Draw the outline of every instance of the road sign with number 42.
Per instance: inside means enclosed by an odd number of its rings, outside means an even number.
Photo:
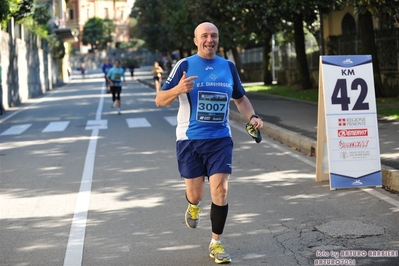
[[[357,56],[320,56],[320,87],[322,91],[324,107],[323,111],[326,130],[330,184],[330,189],[371,186],[382,186],[377,114],[372,63],[371,55],[359,55]]]

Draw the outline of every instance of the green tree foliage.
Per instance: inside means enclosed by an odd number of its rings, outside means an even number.
[[[380,0],[338,0],[334,1],[316,0],[226,0],[222,1],[202,0],[136,0],[131,15],[137,22],[138,28],[135,32],[139,38],[145,40],[146,44],[151,51],[172,51],[176,49],[190,51],[195,48],[192,39],[195,26],[204,21],[210,21],[218,26],[220,35],[220,47],[232,51],[236,62],[237,68],[241,69],[239,57],[236,48],[240,47],[244,48],[258,46],[264,46],[263,58],[265,83],[270,83],[271,77],[269,65],[272,35],[283,32],[286,39],[295,42],[298,84],[301,89],[311,89],[313,85],[308,65],[305,47],[305,36],[308,32],[313,34],[320,30],[320,15],[339,9],[349,4],[353,4],[360,14],[365,14],[366,11],[373,15],[380,14],[388,14],[390,19],[397,21],[399,14],[399,5],[397,0],[392,1]],[[361,30],[370,36],[365,42],[374,41],[374,33],[370,28]],[[358,23],[363,24],[360,15]],[[370,26],[370,19],[366,17]]]
[[[47,40],[48,42],[49,47],[51,51],[51,54],[54,59],[62,59],[65,55],[65,49],[64,44],[59,36],[55,34],[48,36]]]
[[[347,3],[354,5],[356,13],[361,13],[370,12],[373,16],[386,19],[391,20],[391,22],[399,22],[399,1],[397,0],[387,1],[389,0],[352,0]]]
[[[395,22],[399,22],[399,5],[398,1],[372,0],[353,0],[348,2],[355,7],[355,11],[358,15],[359,28],[362,44],[362,54],[370,54],[373,59],[373,70],[376,96],[381,97],[388,96],[381,79],[381,72],[379,66],[379,61],[376,43],[375,42],[375,34],[372,17],[374,17],[386,22],[387,25],[394,25]]]
[[[27,29],[42,37],[46,37],[48,32],[47,23],[51,18],[51,15],[49,6],[36,6],[34,0],[0,0],[0,22],[2,27],[4,27],[9,19],[13,16],[17,23],[20,23],[25,25]]]
[[[105,49],[108,43],[113,41],[112,35],[115,31],[115,26],[113,23],[113,21],[108,19],[104,20],[100,18],[95,17],[90,19],[85,23],[83,31],[82,40],[82,44],[86,45],[90,44],[92,52],[96,49]]]
[[[274,10],[280,15],[282,20],[285,24],[284,30],[287,32],[291,32],[295,45],[297,68],[297,73],[299,82],[299,87],[304,90],[313,88],[313,84],[310,75],[305,46],[305,35],[304,26],[311,32],[314,32],[317,27],[317,23],[320,13],[327,13],[333,10],[335,6],[339,6],[342,0],[338,1],[312,0],[284,0],[278,1],[276,0]]]
[[[51,7],[48,5],[44,6],[37,6],[34,11],[33,17],[35,21],[36,21],[41,25],[45,25],[49,22],[52,17],[52,14],[50,13]]]
[[[166,12],[162,5],[167,5],[167,3],[164,4],[162,0],[136,0],[134,6],[130,15],[133,18],[137,19],[139,27],[137,31],[137,37],[145,40],[147,48],[152,52],[163,51],[168,49],[170,44],[173,40],[170,37],[169,30],[174,28],[164,24],[163,21],[165,17],[162,12]],[[177,4],[180,1],[176,1]]]
[[[312,85],[308,68],[304,41],[303,20],[310,21],[309,25],[317,19],[318,3],[322,5],[324,1],[288,0],[269,0],[265,1],[247,0],[228,0],[222,1],[200,0],[167,0],[163,1],[157,0],[136,0],[131,16],[136,18],[141,29],[139,36],[144,39],[151,51],[170,50],[171,45],[181,49],[191,50],[195,47],[192,41],[193,35],[193,30],[198,23],[209,20],[218,26],[220,35],[220,46],[232,51],[238,69],[242,69],[238,54],[237,47],[248,47],[248,45],[264,45],[265,51],[263,60],[265,68],[265,83],[270,83],[271,77],[269,62],[272,34],[278,29],[289,26],[293,29],[292,25],[296,22],[298,34],[297,42],[298,66],[299,78],[301,82],[301,87],[305,89],[312,88]],[[291,24],[283,23],[282,17]],[[169,38],[164,39],[165,35]]]
[[[240,1],[228,0],[222,1],[215,1],[207,0],[201,1],[191,0],[192,13],[193,21],[196,25],[191,25],[192,29],[198,24],[205,21],[209,21],[215,24],[219,30],[219,40],[220,42],[219,47],[223,47],[224,52],[231,51],[233,55],[236,66],[240,74],[242,74],[243,67],[237,49],[240,47],[244,47],[248,40],[245,30],[243,30],[242,10],[239,6]],[[191,32],[191,36],[193,36]]]
[[[33,16],[30,16],[23,19],[23,23],[25,27],[34,33],[42,38],[46,39],[50,30],[48,23],[51,19],[52,16],[50,12],[49,6],[36,6],[34,10],[34,12]]]
[[[35,4],[34,0],[20,0],[18,3],[18,7],[16,11],[12,13],[12,15],[15,19],[17,21],[21,21],[26,18],[31,17],[34,15],[35,8],[34,4]]]
[[[184,51],[189,55],[194,48],[195,50],[195,46],[193,42],[193,34],[194,26],[196,22],[193,18],[191,5],[189,1],[181,0],[177,1],[171,0],[162,0],[163,6],[163,17],[162,21],[167,29],[167,33],[165,36],[166,45],[160,50],[164,52],[178,49],[182,55]]]
[[[17,22],[21,21],[25,18],[32,16],[34,11],[34,0],[0,0],[0,20],[2,24],[2,27],[4,27],[7,21],[12,17],[14,17]]]
[[[9,0],[0,0],[0,19],[1,27],[4,27],[4,24],[7,20],[10,14],[10,11]]]
[[[242,13],[237,17],[242,18],[242,23],[243,34],[241,34],[247,38],[243,38],[243,46],[248,48],[263,46],[263,58],[264,84],[272,84],[272,77],[270,65],[270,55],[272,44],[272,37],[282,26],[281,16],[278,11],[278,7],[275,0],[264,1],[248,0],[250,1],[243,1],[239,2],[237,7]]]

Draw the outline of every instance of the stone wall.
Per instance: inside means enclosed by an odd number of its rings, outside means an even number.
[[[58,70],[57,64],[53,60],[50,53],[46,48],[45,44],[35,35],[29,33],[23,38],[14,38],[8,33],[4,31],[0,31],[0,53],[2,72],[2,103],[5,110],[11,107],[16,106],[28,100],[43,94],[47,91],[52,90],[57,85],[61,84],[60,80],[57,76]]]

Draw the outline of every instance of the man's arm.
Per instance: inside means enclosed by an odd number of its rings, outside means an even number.
[[[157,94],[155,99],[155,103],[157,107],[166,106],[168,106],[173,103],[173,102],[179,95],[179,91],[178,86],[180,85],[178,85],[173,88],[169,90],[160,90]]]
[[[123,84],[125,87],[127,85],[125,76],[125,72],[123,70],[122,74],[122,78]]]
[[[261,119],[256,117],[253,117],[251,116],[255,114],[255,112],[251,103],[249,99],[244,95],[244,96],[239,99],[233,99],[237,107],[239,112],[247,119],[251,121],[250,122],[253,126],[254,124],[255,129],[259,129],[263,127],[263,123]]]
[[[110,69],[105,76],[108,81],[111,87],[112,86],[114,85],[111,79],[110,80],[112,73],[111,69]]]
[[[174,100],[181,94],[190,92],[193,88],[195,79],[199,77],[196,76],[186,77],[186,72],[183,72],[183,75],[178,84],[174,87],[168,90],[160,90],[157,94],[155,99],[155,103],[157,107],[163,106],[167,106],[173,103]]]

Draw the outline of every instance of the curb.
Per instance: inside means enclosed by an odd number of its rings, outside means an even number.
[[[260,133],[267,135],[275,140],[280,142],[284,144],[309,156],[316,156],[317,145],[317,141],[313,139],[301,135],[295,132],[282,128],[270,123],[264,122],[264,126]],[[392,192],[399,193],[399,170],[383,165],[381,165],[382,179],[382,185],[385,190]],[[245,124],[247,121],[240,113],[230,109],[229,116],[231,120]],[[149,86],[153,83],[148,82],[145,80],[137,80]]]
[[[294,132],[277,126],[266,122],[264,122],[264,126],[261,130],[261,133],[270,137],[286,145],[307,155],[312,156],[316,156],[317,145],[317,141]],[[393,192],[399,192],[399,170],[383,165],[381,165],[382,179],[382,184],[384,188],[388,191]],[[248,121],[241,114],[235,111],[230,110],[230,119],[241,123],[245,123]]]

